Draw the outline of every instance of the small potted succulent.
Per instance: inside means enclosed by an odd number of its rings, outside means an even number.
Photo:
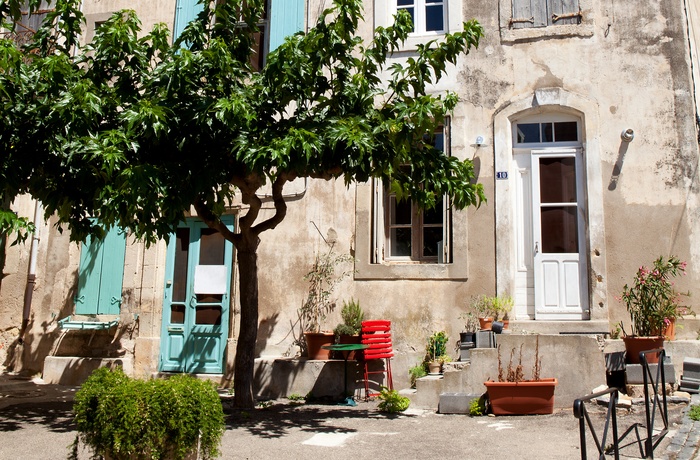
[[[341,312],[342,322],[337,325],[334,330],[335,338],[335,342],[339,344],[361,343],[361,339],[360,334],[364,317],[364,313],[359,302],[351,298],[348,302],[344,301]],[[351,351],[348,356],[348,359],[355,359],[355,352]]]
[[[452,360],[447,353],[447,345],[449,338],[445,331],[434,332],[428,339],[428,342],[426,346],[426,354],[424,360],[424,364],[428,373],[433,375],[442,373],[443,364]]]

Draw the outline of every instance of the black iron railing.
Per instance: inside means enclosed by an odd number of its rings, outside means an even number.
[[[599,460],[605,459],[606,455],[613,454],[615,459],[619,460],[619,449],[637,443],[642,458],[653,458],[654,450],[663,439],[668,432],[668,420],[664,365],[665,361],[665,352],[662,348],[640,352],[640,362],[642,366],[644,391],[645,424],[637,422],[628,427],[622,435],[618,436],[617,417],[616,408],[619,392],[618,388],[610,388],[575,400],[573,408],[574,415],[579,421],[581,460],[587,460],[587,427],[596,445]],[[585,403],[607,394],[610,395],[602,433],[599,437],[589,415]],[[654,376],[646,355],[655,355],[659,358]],[[635,433],[636,441],[625,445],[620,444],[631,432]],[[657,415],[664,426],[656,429]],[[612,439],[608,445],[607,441],[612,429]],[[641,438],[640,431],[645,432],[645,437]]]

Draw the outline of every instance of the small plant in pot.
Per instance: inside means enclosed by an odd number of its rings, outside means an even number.
[[[424,360],[424,364],[428,373],[433,375],[440,374],[444,363],[452,360],[447,353],[447,345],[449,338],[445,331],[440,331],[430,335],[426,348],[426,354]]]
[[[329,313],[333,311],[336,305],[333,295],[334,290],[341,281],[352,273],[352,269],[336,274],[336,269],[338,265],[350,263],[354,260],[351,256],[334,254],[332,244],[327,253],[323,254],[317,254],[312,268],[303,279],[310,283],[307,297],[298,312],[300,324],[304,332],[306,351],[307,356],[311,359],[329,359],[328,351],[320,348],[324,345],[329,345],[333,343],[335,335],[332,331],[323,331],[321,325]]]
[[[464,313],[460,316],[464,323],[463,330],[460,334],[460,343],[475,343],[475,337],[476,333],[480,328],[480,324],[478,318],[474,312],[469,311]]]
[[[359,302],[351,298],[349,302],[343,302],[343,306],[341,311],[341,315],[343,322],[338,324],[334,330],[335,340],[337,344],[361,343],[360,334],[364,317],[364,313]],[[355,352],[351,351],[347,357],[351,360],[355,358]]]
[[[675,290],[672,278],[685,274],[686,263],[673,256],[667,258],[661,256],[653,262],[652,269],[642,265],[636,273],[633,284],[624,286],[621,299],[625,304],[631,320],[631,334],[627,334],[622,323],[620,323],[627,352],[627,359],[629,363],[639,363],[639,352],[663,347],[664,336],[671,324],[675,324],[677,318],[682,317],[682,313],[695,314],[686,307],[680,305],[681,297],[690,295],[690,293],[679,293]],[[648,362],[658,362],[658,356],[648,355]]]

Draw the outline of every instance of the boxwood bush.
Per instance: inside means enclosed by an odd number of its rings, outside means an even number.
[[[120,367],[114,370],[102,368],[95,370],[74,397],[74,413],[78,434],[75,445],[82,442],[92,448],[94,455],[106,455],[115,459],[154,459],[169,458],[182,459],[199,448],[201,458],[207,459],[219,456],[219,447],[224,428],[224,417],[219,395],[211,382],[203,381],[188,375],[177,375],[167,379],[142,380],[129,378]]]

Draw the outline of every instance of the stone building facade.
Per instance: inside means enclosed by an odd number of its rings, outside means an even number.
[[[700,191],[698,177],[698,115],[700,8],[689,0],[620,2],[609,0],[474,0],[365,1],[365,21],[360,31],[367,39],[374,27],[388,25],[397,8],[412,9],[416,32],[390,60],[407,60],[418,44],[437,39],[475,17],[486,31],[479,48],[460,60],[432,91],[455,90],[461,100],[437,137],[447,154],[473,160],[489,201],[480,208],[455,211],[447,203],[435,213],[421,212],[397,201],[378,184],[299,180],[287,186],[288,216],[275,230],[263,234],[259,251],[260,323],[256,352],[260,356],[293,356],[297,351],[297,311],[307,295],[306,275],[317,254],[330,250],[355,257],[354,271],[334,292],[339,302],[357,299],[369,318],[392,320],[396,351],[395,380],[407,379],[406,370],[421,359],[428,334],[444,329],[455,343],[472,295],[503,293],[516,299],[510,325],[513,331],[556,334],[609,332],[618,321],[628,322],[624,305],[616,298],[641,264],[649,264],[660,255],[676,255],[688,262],[688,273],[679,288],[692,289],[700,284]],[[0,362],[14,371],[68,373],[78,374],[84,359],[120,361],[136,376],[190,369],[178,349],[178,341],[197,330],[195,323],[178,322],[185,302],[176,300],[177,276],[193,276],[201,262],[176,262],[188,254],[203,254],[208,231],[193,218],[173,240],[146,247],[126,233],[116,238],[123,251],[104,256],[104,267],[123,267],[117,298],[104,317],[105,329],[65,327],[92,315],[80,301],[89,280],[80,279],[89,245],[74,245],[49,222],[39,225],[35,243],[8,247],[0,293]],[[221,276],[216,298],[219,341],[212,349],[202,350],[202,370],[230,381],[237,334],[237,278],[234,249],[215,242],[225,270],[208,272],[209,277]],[[82,5],[87,21],[85,39],[89,40],[96,26],[120,8],[135,8],[146,31],[159,21],[178,31],[194,4],[185,0],[129,1],[87,1]],[[310,26],[330,0],[270,0],[262,56],[285,35]],[[699,323],[691,318],[682,321],[679,338],[697,339]],[[33,217],[36,204],[27,197],[14,203],[18,214]],[[189,253],[180,255],[172,241],[189,241]],[[330,330],[339,320],[339,308],[325,321]],[[35,265],[35,285],[26,290],[31,265]],[[29,327],[19,341],[24,310]],[[230,225],[235,226],[239,207],[232,208]]]

